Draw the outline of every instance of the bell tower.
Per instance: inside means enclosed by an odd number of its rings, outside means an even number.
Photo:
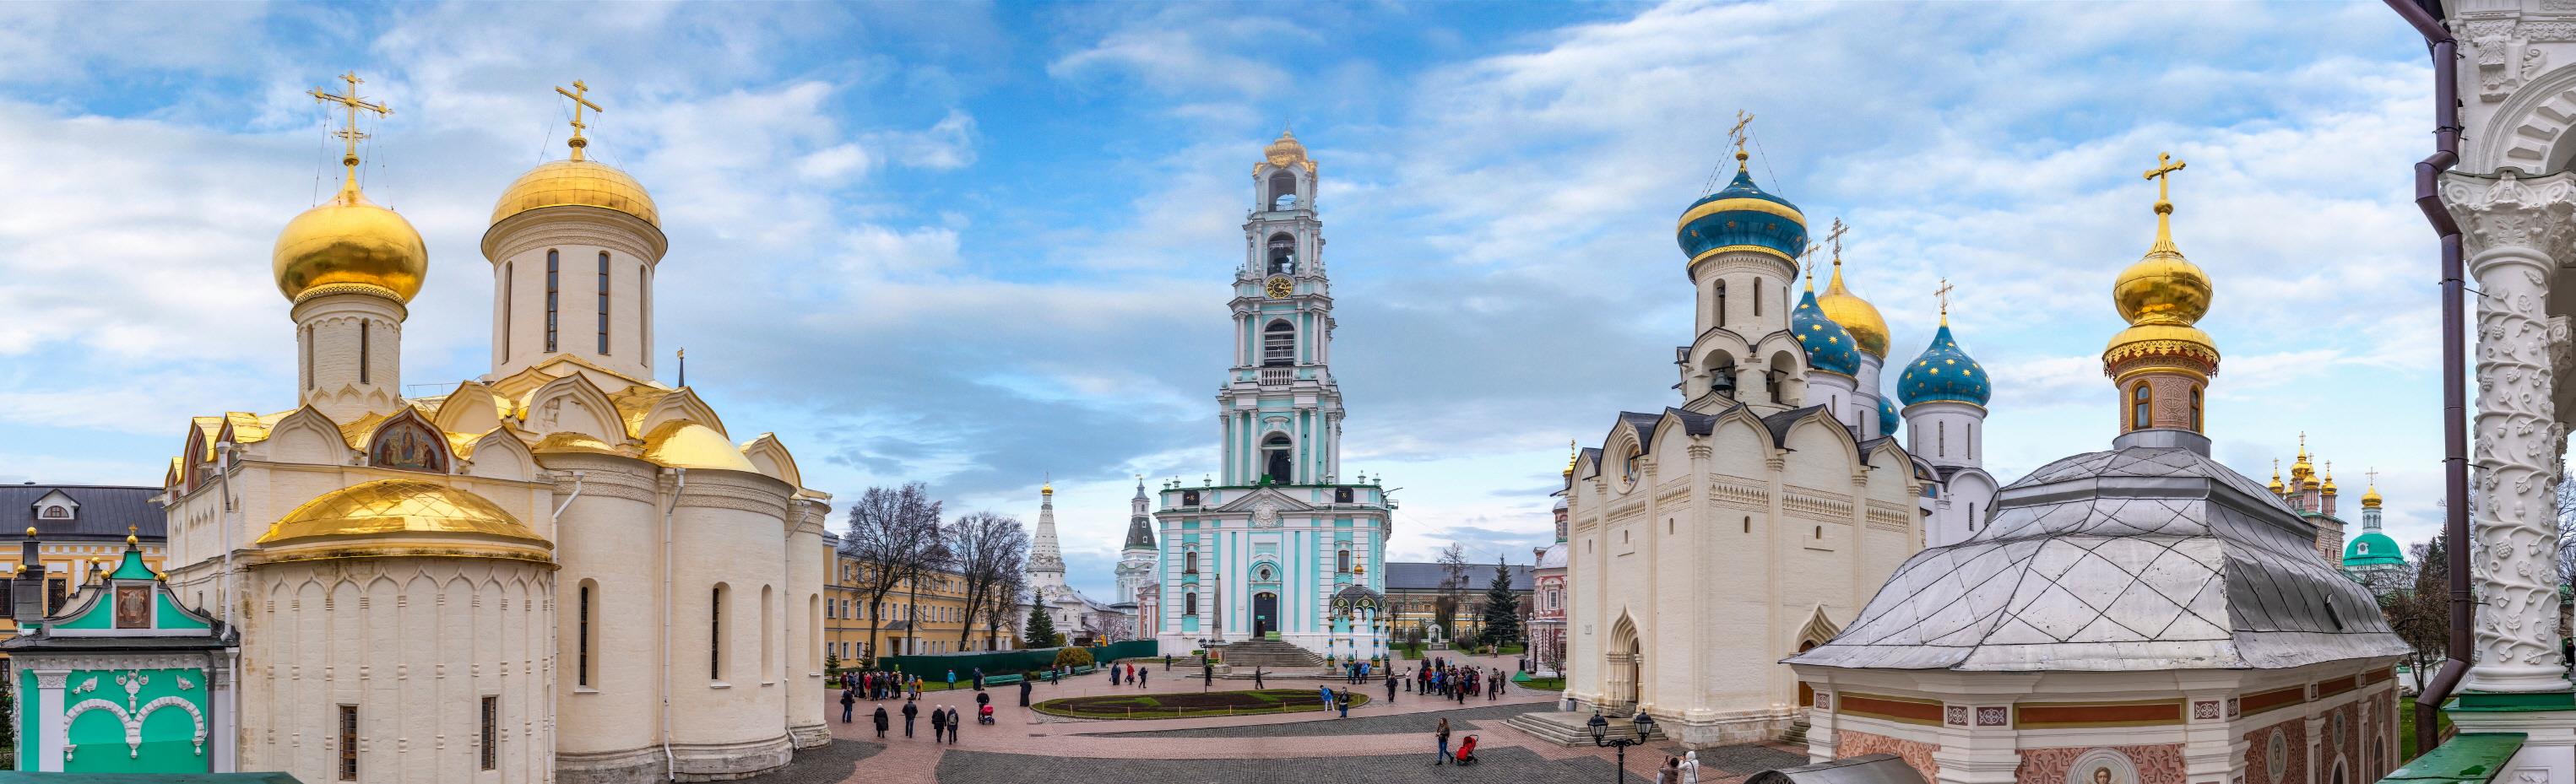
[[[1283,131],[1252,169],[1254,201],[1244,226],[1248,255],[1235,280],[1231,309],[1236,328],[1236,360],[1218,397],[1225,441],[1224,484],[1309,485],[1331,483],[1338,472],[1338,443],[1343,412],[1338,388],[1329,370],[1332,330],[1331,297],[1321,253],[1324,242],[1314,202],[1318,167],[1294,135]]]

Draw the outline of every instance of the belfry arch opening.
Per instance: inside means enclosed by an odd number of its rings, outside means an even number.
[[[1297,184],[1295,176],[1289,171],[1282,170],[1274,172],[1268,179],[1265,202],[1269,209],[1276,210],[1294,209],[1298,206]]]
[[[1266,240],[1266,266],[1267,274],[1276,275],[1292,275],[1298,272],[1294,238],[1286,233],[1275,233]]]
[[[1296,364],[1295,341],[1295,327],[1283,318],[1268,323],[1263,332],[1263,366],[1288,366]]]
[[[1264,473],[1271,484],[1283,485],[1291,482],[1293,445],[1289,436],[1283,433],[1273,433],[1264,440],[1262,447],[1266,469]]]

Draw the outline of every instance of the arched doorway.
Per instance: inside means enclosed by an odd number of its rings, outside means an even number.
[[[1267,591],[1255,594],[1253,601],[1253,634],[1255,638],[1266,638],[1277,631],[1278,595]]]
[[[1798,684],[1798,705],[1805,707],[1813,707],[1815,693],[1813,687],[1808,683],[1802,680]],[[1798,652],[1803,653],[1816,647],[1817,643],[1811,640],[1800,643],[1798,647]]]
[[[1603,699],[1607,713],[1622,714],[1633,712],[1640,699],[1640,688],[1642,651],[1638,633],[1630,617],[1623,614],[1611,631],[1610,640],[1607,649],[1605,673],[1607,677]]]

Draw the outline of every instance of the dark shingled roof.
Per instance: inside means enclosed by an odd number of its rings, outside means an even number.
[[[1446,567],[1436,562],[1386,562],[1384,566],[1384,583],[1388,591],[1423,590],[1437,590],[1447,575]],[[1493,576],[1493,564],[1469,563],[1466,568],[1467,585],[1464,590],[1471,593],[1481,592],[1490,586]],[[1529,590],[1532,586],[1531,565],[1508,565],[1507,569],[1511,576],[1511,587],[1515,590]]]
[[[19,484],[0,486],[0,531],[14,536],[34,525],[42,538],[89,537],[120,539],[128,534],[127,526],[135,526],[135,534],[148,540],[165,538],[165,518],[157,499],[164,490],[156,487]],[[58,489],[78,505],[73,521],[36,519],[35,503]]]

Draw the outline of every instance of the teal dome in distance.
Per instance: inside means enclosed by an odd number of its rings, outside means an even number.
[[[1756,186],[1739,158],[1739,172],[1726,187],[1695,201],[1680,218],[1677,228],[1677,241],[1691,265],[1727,250],[1747,250],[1768,254],[1794,266],[1807,247],[1807,229],[1802,213],[1791,203]]]
[[[1896,434],[1901,423],[1901,418],[1898,410],[1892,398],[1882,394],[1878,399],[1878,415],[1881,428],[1880,432],[1882,436],[1892,437]]]
[[[2371,530],[2358,535],[2347,545],[2342,564],[2348,570],[2364,567],[2385,566],[2398,566],[2406,563],[2404,552],[2394,539],[2376,530]]]
[[[1934,401],[1956,401],[1984,407],[1990,401],[1991,381],[1982,367],[1957,346],[1945,317],[1930,344],[1916,359],[1905,366],[1897,384],[1898,395],[1907,406]]]
[[[1790,326],[1806,355],[1810,369],[1856,377],[1862,361],[1857,341],[1843,327],[1824,315],[1818,306],[1815,293],[1810,287],[1792,313]]]

